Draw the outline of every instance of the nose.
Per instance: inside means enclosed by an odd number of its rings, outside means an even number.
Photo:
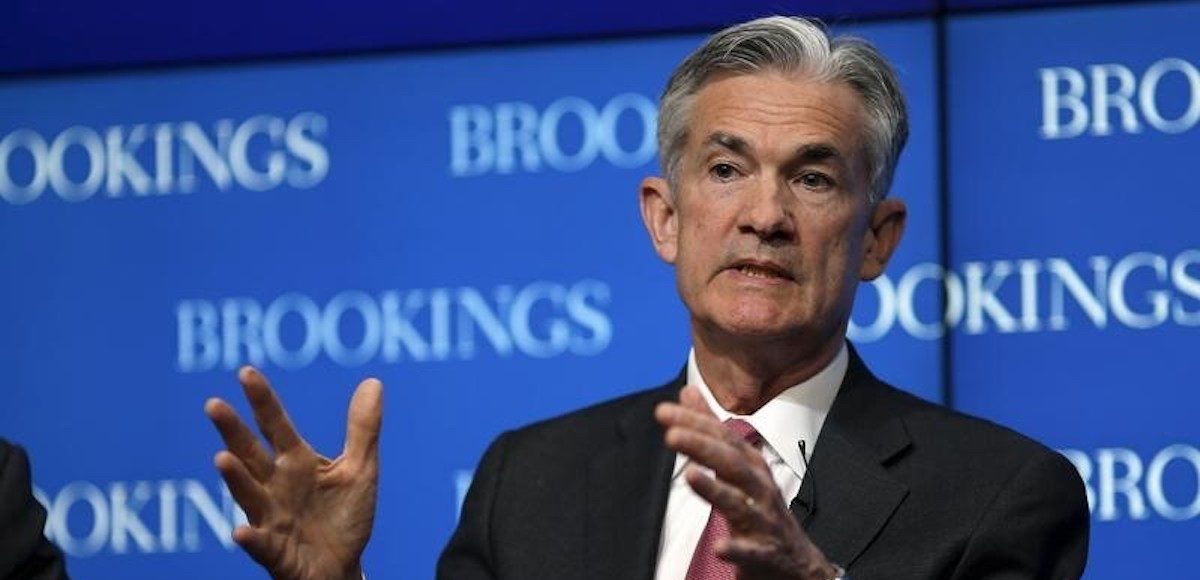
[[[739,232],[756,236],[764,243],[775,244],[793,241],[796,232],[792,211],[789,205],[790,193],[785,186],[776,184],[774,180],[762,180],[761,185],[744,191],[742,209],[739,222]]]

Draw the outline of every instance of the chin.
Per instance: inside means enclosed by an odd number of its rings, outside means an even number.
[[[781,337],[796,334],[799,325],[789,320],[776,310],[756,310],[748,312],[735,310],[719,320],[717,326],[727,333],[732,335],[760,339]]]

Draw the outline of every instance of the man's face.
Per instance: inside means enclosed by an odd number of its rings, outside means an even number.
[[[684,147],[673,193],[660,178],[647,179],[642,190],[643,215],[661,258],[675,265],[678,289],[697,326],[737,336],[815,341],[812,347],[841,336],[850,313],[857,280],[877,277],[899,238],[904,216],[903,203],[890,199],[873,208],[868,202],[868,175],[864,144],[865,117],[858,97],[847,85],[822,83],[774,73],[719,76],[709,81],[695,96],[687,141]]]

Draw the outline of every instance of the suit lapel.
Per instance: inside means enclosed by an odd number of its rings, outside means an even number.
[[[905,426],[886,402],[890,392],[867,369],[851,346],[848,371],[823,427],[807,473],[792,509],[812,539],[832,561],[848,568],[872,542],[907,495],[908,487],[891,476],[885,467],[911,445]],[[676,380],[639,400],[622,414],[616,424],[617,436],[591,460],[587,474],[585,563],[587,578],[645,580],[653,579],[675,454],[665,447],[660,428],[653,419],[653,407],[659,402],[675,398],[686,377],[682,373]]]
[[[585,555],[584,567],[588,578],[609,580],[613,578],[650,580],[653,576],[675,454],[665,447],[661,430],[653,418],[654,405],[662,401],[676,398],[684,379],[682,375],[673,382],[640,399],[617,420],[615,441],[599,451],[589,465],[586,502]]]
[[[869,545],[907,495],[908,488],[889,474],[885,465],[909,447],[910,439],[902,421],[891,412],[886,404],[889,392],[866,368],[852,347],[847,373],[820,434],[810,466],[792,508],[814,542],[835,563],[849,567]]]

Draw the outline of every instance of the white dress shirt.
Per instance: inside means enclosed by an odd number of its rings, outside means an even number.
[[[848,352],[844,342],[841,350],[826,367],[809,379],[784,391],[749,416],[734,415],[719,405],[698,369],[694,349],[689,354],[687,370],[687,384],[696,386],[716,416],[722,421],[736,417],[749,422],[763,437],[762,453],[786,504],[790,504],[799,491],[806,468],[806,461],[801,456],[799,442],[804,440],[807,456],[811,457],[822,426],[843,379],[848,365]],[[710,515],[711,505],[694,492],[683,477],[684,469],[690,461],[685,455],[677,454],[673,472],[658,554],[655,580],[684,580],[693,554]]]

